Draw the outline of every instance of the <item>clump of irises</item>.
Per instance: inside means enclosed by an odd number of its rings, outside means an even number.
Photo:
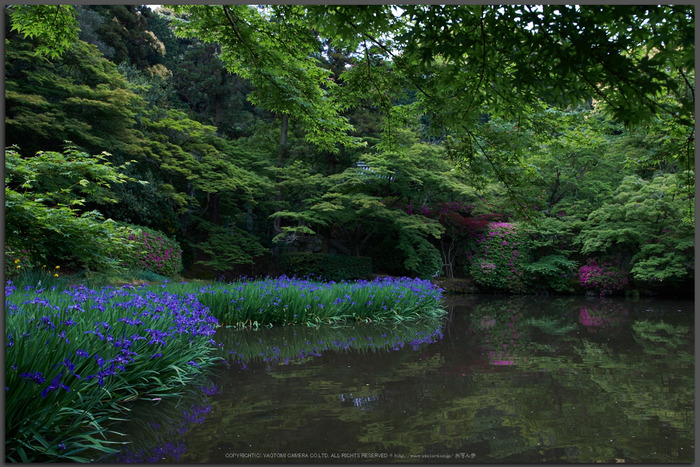
[[[242,327],[300,324],[310,325],[327,324],[343,324],[351,322],[373,322],[410,320],[425,317],[442,317],[445,311],[441,304],[442,290],[427,280],[412,278],[378,278],[371,281],[337,282],[325,282],[281,276],[262,280],[240,281],[225,284],[200,286],[190,283],[169,289],[179,294],[185,291],[196,294],[200,302],[206,304],[223,325]]]
[[[441,290],[428,281],[405,278],[392,278],[353,282],[329,283],[283,277],[205,286],[188,283],[135,287],[130,285],[93,289],[78,285],[65,289],[28,285],[18,288],[9,280],[5,285],[6,307],[5,348],[6,352],[6,460],[11,462],[90,461],[119,451],[121,444],[106,432],[130,410],[130,402],[138,399],[155,401],[175,396],[186,386],[222,360],[221,346],[213,338],[217,327],[223,324],[239,328],[277,325],[396,321],[441,317],[446,311],[440,306]]]
[[[97,290],[80,287],[62,290],[28,286],[18,290],[9,281],[6,285],[5,374],[6,460],[22,462],[63,461],[91,461],[90,457],[116,451],[115,442],[104,438],[107,428],[129,410],[128,402],[138,399],[156,400],[175,396],[180,389],[221,359],[213,354],[216,347],[213,338],[218,322],[193,294],[183,296],[161,291],[107,287]]]

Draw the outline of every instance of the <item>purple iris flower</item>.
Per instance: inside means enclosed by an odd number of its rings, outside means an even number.
[[[74,373],[75,369],[75,365],[73,364],[69,358],[65,358],[65,360],[64,361],[60,363],[55,365],[54,368],[60,365],[62,365],[66,367],[71,373]]]
[[[59,382],[61,377],[63,376],[63,373],[60,373],[57,377],[53,379],[48,387],[43,390],[41,394],[43,399],[50,391],[58,390],[56,389],[62,388],[69,392],[70,388],[64,384]]]
[[[46,381],[44,380],[42,372],[33,372],[20,374],[20,377],[27,378],[25,379],[30,380],[37,384],[42,384]]]
[[[100,367],[101,368],[104,366],[105,360],[97,355],[96,354],[94,358]]]
[[[89,380],[93,378],[98,378],[98,382],[102,387],[104,383],[104,378],[107,376],[115,375],[116,374],[114,370],[114,362],[112,362],[112,364],[109,368],[101,370],[97,373],[97,374],[86,377],[86,380]]]

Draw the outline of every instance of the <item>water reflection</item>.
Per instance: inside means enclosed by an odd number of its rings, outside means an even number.
[[[617,303],[601,300],[601,303],[581,307],[579,313],[579,321],[589,333],[607,332],[609,334],[619,334],[623,331],[624,325],[628,323],[629,319],[629,310],[622,305]]]
[[[129,441],[121,450],[102,459],[103,463],[157,463],[164,462],[171,463],[178,462],[187,449],[184,436],[193,426],[203,424],[212,409],[209,398],[218,392],[217,384],[207,383],[187,390],[180,396],[163,400],[159,398],[138,401],[132,408],[132,413],[139,416],[130,418],[127,423],[113,427],[114,432],[123,433],[124,437],[115,439],[115,443],[124,442],[125,437]]]
[[[443,322],[438,319],[428,319],[412,322],[393,324],[371,324],[361,323],[345,326],[321,326],[317,327],[295,326],[283,326],[256,330],[246,329],[222,328],[218,330],[215,340],[222,344],[223,358],[243,369],[252,361],[271,362],[284,365],[301,363],[328,352],[358,352],[362,354],[397,351],[407,347],[416,350],[423,345],[435,342],[443,337]]]
[[[188,447],[175,461],[189,463],[390,463],[499,463],[690,462],[694,457],[694,356],[693,303],[537,297],[487,297],[468,296],[448,300],[449,315],[441,322],[404,323],[397,326],[360,325],[340,328],[287,327],[255,331],[221,331],[217,336],[228,364],[211,376],[219,391],[207,400],[211,408],[199,414],[191,412],[187,433],[175,435]],[[178,406],[180,421],[190,404]]]

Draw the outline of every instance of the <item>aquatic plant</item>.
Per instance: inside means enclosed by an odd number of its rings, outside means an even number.
[[[352,322],[400,321],[422,317],[435,317],[444,315],[445,311],[441,306],[442,290],[426,280],[407,278],[379,278],[371,281],[339,282],[324,282],[280,276],[261,280],[235,282],[216,286],[198,286],[194,284],[171,284],[167,289],[178,294],[187,293],[196,294],[199,301],[209,307],[213,315],[224,324],[238,327],[298,324],[314,325],[328,323],[334,324]]]
[[[117,451],[104,436],[108,426],[130,409],[126,403],[137,399],[174,397],[175,392],[222,359],[213,352],[217,345],[213,338],[219,320],[240,327],[279,324],[307,324],[414,320],[421,317],[434,318],[446,313],[440,305],[441,290],[428,281],[405,278],[392,278],[346,283],[323,283],[284,277],[227,284],[218,287],[164,283],[154,286],[90,289],[84,286],[60,289],[56,286],[26,285],[18,289],[10,280],[6,284],[6,459],[10,461],[85,461],[101,452],[106,454]],[[429,337],[415,335],[410,339],[385,344],[397,347]]]
[[[6,460],[11,462],[70,461],[87,461],[101,453],[115,452],[114,442],[104,438],[108,426],[130,409],[125,403],[138,399],[174,397],[176,391],[219,360],[213,353],[214,343],[211,337],[218,322],[193,295],[177,295],[163,291],[136,289],[131,286],[93,290],[83,286],[64,290],[27,286],[19,290],[9,280],[6,284],[5,370]]]

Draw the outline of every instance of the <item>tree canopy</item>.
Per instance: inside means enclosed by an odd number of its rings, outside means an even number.
[[[661,282],[683,287],[692,277],[694,202],[694,9],[688,5],[334,5],[184,5],[153,10],[144,6],[13,5],[6,8],[6,139],[13,171],[21,167],[28,180],[21,191],[6,179],[6,201],[38,216],[57,215],[64,204],[100,214],[90,222],[114,221],[162,230],[182,244],[184,268],[195,275],[204,265],[216,271],[275,270],[282,256],[300,250],[370,257],[377,272],[426,276],[487,274],[490,224],[507,222],[527,246],[529,264],[520,264],[524,287],[572,290],[567,278],[577,266],[617,260],[639,284]],[[63,175],[53,188],[42,168],[47,154],[65,158],[66,147],[86,155],[92,167],[122,167],[123,182],[100,188],[85,198],[61,190],[78,181]],[[32,247],[13,236],[13,249]],[[7,230],[19,232],[15,215]]]

